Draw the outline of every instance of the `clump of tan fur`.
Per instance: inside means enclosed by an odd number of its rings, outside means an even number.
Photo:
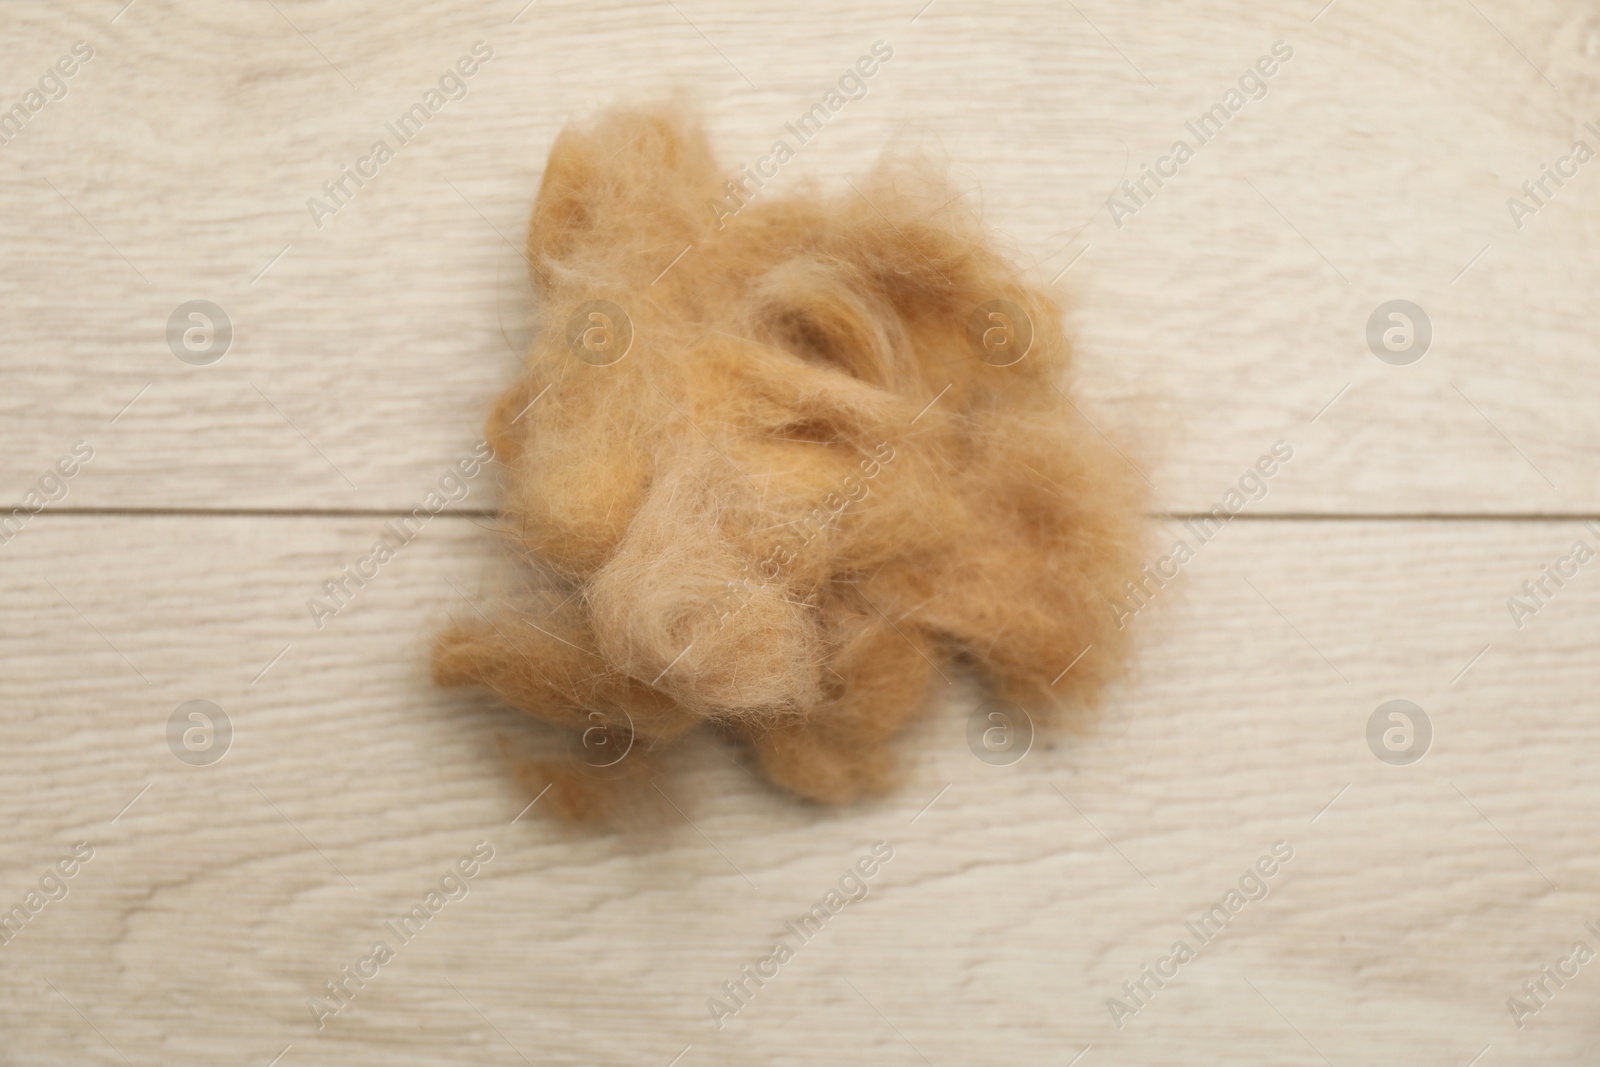
[[[528,713],[578,732],[582,761],[553,771],[559,809],[577,817],[605,810],[605,791],[646,778],[650,750],[708,721],[747,741],[771,780],[806,798],[837,803],[886,789],[892,783],[890,743],[957,666],[978,671],[999,695],[1034,709],[1089,700],[1124,662],[1125,638],[1108,606],[1137,567],[1143,503],[1136,475],[1067,399],[1068,348],[1053,301],[998,255],[961,197],[924,165],[886,164],[836,198],[761,191],[729,218],[726,182],[698,125],[668,108],[614,111],[554,142],[527,241],[541,315],[523,377],[495,404],[487,434],[504,472],[502,518],[514,546],[552,581],[499,616],[462,622],[439,635],[432,666],[440,685],[477,684]],[[623,762],[601,774],[585,768],[624,752]]]

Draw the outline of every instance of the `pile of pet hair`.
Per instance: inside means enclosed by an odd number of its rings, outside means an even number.
[[[456,623],[437,638],[432,669],[440,685],[480,685],[508,704],[572,731],[574,760],[528,770],[534,788],[553,781],[552,804],[571,818],[604,814],[620,783],[649,781],[655,756],[674,738],[709,723],[748,743],[763,774],[812,801],[845,802],[892,785],[892,741],[958,671],[976,672],[997,696],[1039,712],[1086,702],[1124,665],[1127,641],[1109,606],[1136,572],[1143,530],[1139,476],[1068,398],[1069,349],[1052,299],[997,253],[967,201],[927,164],[887,162],[834,196],[759,187],[749,171],[727,181],[698,125],[675,106],[618,110],[562,132],[551,149],[527,239],[540,319],[521,378],[496,403],[487,434],[503,473],[503,530],[532,580],[500,609]]]

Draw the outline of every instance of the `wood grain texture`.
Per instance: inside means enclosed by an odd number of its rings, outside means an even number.
[[[1593,771],[1600,735],[1587,698],[1600,679],[1590,650],[1600,584],[1590,565],[1518,631],[1504,600],[1587,531],[1571,523],[1238,522],[1217,535],[1138,619],[1143,651],[1138,676],[1074,730],[1049,730],[1016,766],[990,767],[968,751],[964,730],[981,697],[961,683],[904,742],[905,783],[883,801],[824,811],[778,797],[741,768],[742,753],[708,736],[675,759],[637,835],[595,835],[546,822],[504,765],[495,735],[527,746],[536,730],[513,713],[426,684],[425,641],[444,617],[480,602],[495,566],[491,540],[468,520],[440,518],[318,632],[303,600],[377,534],[377,519],[56,516],[16,539],[1,577],[7,728],[0,900],[10,907],[78,839],[97,849],[69,886],[0,951],[0,1063],[118,1062],[189,1063],[296,1063],[538,1063],[667,1063],[689,1044],[683,1064],[918,1063],[1065,1063],[1092,1043],[1085,1064],[1386,1062],[1459,1066],[1490,1044],[1495,1062],[1589,1064],[1599,1049],[1600,972],[1586,968],[1519,1032],[1504,1003],[1600,920],[1600,844]],[[1295,854],[1221,936],[1119,1030],[1107,1004],[1279,840]],[[478,840],[496,850],[483,872],[319,1032],[305,1000],[356,960]],[[879,839],[895,858],[719,1032],[706,1006]],[[184,766],[166,747],[168,714],[197,697],[223,706],[236,729],[230,751],[211,767]],[[1421,763],[1388,767],[1369,750],[1363,731],[1377,704],[1399,696],[1425,708],[1435,736]]]
[[[784,5],[329,0],[68,0],[0,10],[0,115],[80,39],[96,54],[0,153],[0,499],[19,499],[80,439],[96,450],[60,499],[0,547],[0,921],[82,840],[95,854],[0,949],[0,1067],[88,1064],[845,1064],[1594,1064],[1600,1055],[1600,963],[1587,964],[1518,1029],[1506,1004],[1600,925],[1595,632],[1600,562],[1586,565],[1518,628],[1506,602],[1569,552],[1599,508],[1596,333],[1600,163],[1588,163],[1517,228],[1505,202],[1600,123],[1600,12],[1585,2],[1483,0],[1020,4]],[[305,603],[473,446],[487,402],[515,372],[536,311],[517,248],[550,143],[562,125],[606,104],[688,88],[729,168],[753,159],[879,38],[896,56],[783,172],[783,189],[842,189],[888,146],[935,152],[1066,310],[1086,416],[1120,440],[1168,512],[1207,511],[1277,439],[1295,458],[1140,613],[1139,669],[1098,710],[1047,730],[1013,767],[981,763],[965,739],[984,695],[963,678],[903,740],[904,782],[886,799],[836,810],[799,805],[758,782],[737,747],[705,735],[672,756],[631,833],[596,834],[548,822],[505,758],[560,743],[518,714],[427,683],[427,640],[447,618],[490,606],[505,566],[481,516],[439,517],[319,630]],[[469,88],[320,229],[305,204],[478,39],[496,50]],[[1106,197],[1156,159],[1278,39],[1295,56],[1120,227]],[[309,1004],[481,840],[494,858],[320,1030]],[[1107,1003],[1140,977],[1279,840],[1295,853],[1213,941],[1118,1028]],[[223,305],[237,332],[221,362],[192,367],[167,348],[168,315],[197,297]],[[1364,339],[1373,308],[1400,297],[1426,308],[1435,338],[1417,364],[1382,364]],[[1425,708],[1434,736],[1420,763],[1391,767],[1368,747],[1368,719],[1392,698]],[[168,746],[169,719],[190,699],[225,708],[235,734],[219,763],[190,767]],[[810,943],[785,932],[880,840],[895,856]],[[785,936],[797,954],[720,1030],[706,1004]],[[455,507],[493,509],[491,477]]]
[[[0,486],[18,495],[75,439],[98,448],[71,498],[82,507],[404,508],[475,438],[488,400],[516,368],[534,310],[517,250],[548,146],[561,125],[600,106],[685,87],[697,96],[729,169],[755,158],[877,38],[895,48],[894,58],[783,172],[782,192],[814,180],[839,191],[889,144],[941,153],[1029,269],[1067,302],[1088,416],[1120,432],[1172,511],[1204,510],[1272,440],[1298,442],[1303,460],[1262,509],[1292,512],[1599,512],[1595,311],[1600,169],[1585,166],[1517,229],[1505,201],[1557,160],[1600,119],[1600,18],[1589,4],[1336,1],[1266,7],[1234,0],[1139,5],[930,5],[792,4],[750,12],[725,4],[459,2],[211,4],[190,0],[9,5],[1,56],[16,98],[76,39],[92,42],[97,57],[0,152],[6,393],[0,400]],[[306,204],[478,39],[493,47],[495,59],[337,215],[316,226]],[[1365,323],[1377,305],[1399,297],[1420,303],[1434,326],[1430,352],[1408,368],[1381,364],[1366,347]],[[220,303],[237,330],[231,351],[208,368],[177,361],[164,340],[168,315],[195,297]],[[1281,39],[1295,54],[1206,145],[1185,130]],[[1106,197],[1185,136],[1198,153],[1134,215],[1114,221]]]

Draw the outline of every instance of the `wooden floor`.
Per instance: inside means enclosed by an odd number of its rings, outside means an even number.
[[[0,496],[45,505],[0,546],[0,922],[0,1065],[955,1064],[1600,1064],[1600,656],[1600,343],[1600,162],[1600,100],[1600,8],[1573,0],[1301,0],[862,5],[425,0],[66,0],[8,3],[0,16],[0,115],[20,102],[27,123],[0,148]],[[319,628],[305,604],[477,441],[487,402],[515,371],[534,313],[518,245],[551,139],[597,106],[688,87],[730,169],[756,158],[878,40],[894,54],[783,172],[783,183],[840,185],[892,144],[938,153],[1069,313],[1086,415],[1129,443],[1175,540],[1280,440],[1294,457],[1139,616],[1140,666],[1081,732],[1045,735],[1013,766],[980,762],[965,741],[981,692],[956,684],[904,742],[905,785],[876,803],[822,811],[773,794],[720,739],[687,745],[639,832],[599,835],[550,822],[508,771],[497,737],[528,741],[518,715],[427,683],[426,644],[441,622],[497,595],[490,475]],[[336,214],[307,207],[478,41],[493,58]],[[1432,339],[1377,347],[1395,299],[1421,308]],[[193,300],[218,306],[232,334],[181,338]],[[856,900],[803,936],[793,926],[844,880]],[[1162,185],[1124,192],[1183,139],[1194,151]],[[1221,101],[1230,118],[1201,143],[1189,126]],[[877,845],[871,878],[844,878]],[[775,941],[794,949],[771,976]]]

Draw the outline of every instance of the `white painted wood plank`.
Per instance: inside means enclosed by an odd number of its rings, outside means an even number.
[[[91,442],[97,458],[70,487],[74,507],[406,508],[475,440],[486,404],[515,371],[533,310],[516,250],[551,139],[569,119],[681,85],[699,95],[715,142],[731,167],[756,157],[877,38],[896,56],[783,173],[785,191],[814,178],[837,190],[891,142],[941,151],[1041,282],[1056,278],[1076,337],[1087,412],[1124,434],[1170,510],[1205,509],[1277,438],[1297,443],[1301,459],[1260,511],[1593,512],[1599,508],[1594,242],[1600,231],[1596,168],[1585,166],[1517,229],[1505,202],[1568,150],[1600,118],[1599,25],[1581,4],[1306,3],[1269,9],[1235,0],[1149,6],[1013,4],[791,5],[752,13],[717,4],[459,2],[211,5],[192,0],[79,1],[9,7],[0,61],[15,99],[78,39],[97,53],[0,154],[0,295],[9,310],[0,349],[0,490],[18,498],[74,440]],[[352,202],[318,229],[305,203],[480,38],[496,57]],[[1295,54],[1236,116],[1139,210],[1116,226],[1105,198],[1122,178],[1138,178],[1280,38]],[[196,297],[218,302],[236,327],[232,349],[211,367],[180,363],[164,341],[168,315]],[[1419,302],[1434,325],[1430,352],[1411,367],[1379,363],[1363,339],[1369,314],[1396,297]]]
[[[979,763],[963,740],[975,693],[962,687],[904,741],[905,784],[881,801],[829,811],[778,798],[738,767],[739,752],[706,738],[681,753],[660,781],[683,815],[660,803],[636,834],[597,834],[546,822],[505,769],[495,735],[529,746],[535,733],[520,717],[426,683],[427,635],[489,583],[495,553],[486,534],[463,519],[437,519],[319,633],[303,600],[379,533],[380,519],[44,516],[11,544],[0,577],[6,735],[0,758],[0,903],[10,908],[80,839],[96,853],[0,953],[0,1023],[7,1064],[117,1063],[196,1063],[315,1063],[604,1062],[679,1064],[920,1063],[999,1062],[1085,1064],[1469,1062],[1589,1063],[1600,974],[1586,966],[1519,1032],[1505,1002],[1598,922],[1593,629],[1600,593],[1592,563],[1516,630],[1504,602],[1589,532],[1575,523],[1235,522],[1218,534],[1135,622],[1143,630],[1140,672],[1079,732],[1051,732],[1016,766]],[[1105,1005],[1279,839],[1296,850],[1259,900],[1118,1030]],[[719,1032],[705,1005],[878,840],[893,843],[894,859]],[[495,858],[319,1034],[305,1000],[370,948],[478,840],[492,842]],[[189,699],[215,700],[237,731],[226,757],[209,767],[184,766],[166,746],[167,716]],[[1380,763],[1363,737],[1371,711],[1393,697],[1416,701],[1433,722],[1432,750],[1411,767]]]

